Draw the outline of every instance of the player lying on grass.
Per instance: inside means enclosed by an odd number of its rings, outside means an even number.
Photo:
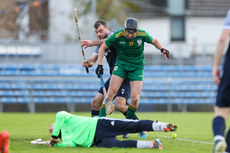
[[[157,131],[168,132],[177,130],[177,126],[172,124],[162,122],[147,120],[143,120],[115,119],[103,117],[99,118],[95,117],[83,117],[71,114],[64,111],[61,111],[56,114],[56,119],[54,123],[50,125],[49,130],[52,135],[49,145],[49,146],[66,147],[75,147],[80,146],[85,147],[89,147],[93,146],[110,148],[111,147],[127,147],[144,148],[148,148],[163,149],[162,142],[158,139],[151,141],[143,141],[129,140],[121,141],[116,139],[116,135],[122,135],[128,133],[137,133],[141,131]],[[60,137],[61,141],[58,141]]]

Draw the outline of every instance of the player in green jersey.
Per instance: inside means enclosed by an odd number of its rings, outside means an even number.
[[[146,120],[115,119],[103,117],[99,118],[95,117],[83,117],[71,114],[64,111],[61,111],[56,114],[56,118],[55,123],[50,125],[49,130],[52,135],[50,142],[46,145],[50,146],[65,147],[78,147],[76,146],[89,147],[95,145],[98,147],[104,147],[108,148],[113,147],[128,147],[145,148],[149,148],[162,149],[163,147],[161,141],[157,139],[153,141],[143,141],[129,140],[121,141],[116,139],[116,135],[122,135],[128,133],[135,133],[143,131],[159,131],[164,132],[177,131],[177,125],[162,122]],[[59,137],[63,141],[59,142]]]
[[[137,109],[139,104],[139,100],[142,88],[143,81],[144,67],[145,60],[144,59],[144,42],[151,43],[164,54],[166,59],[170,58],[169,57],[169,51],[163,48],[162,44],[155,38],[149,35],[146,31],[138,29],[138,23],[136,19],[132,18],[128,18],[125,23],[125,28],[120,30],[116,32],[107,39],[101,46],[99,50],[98,61],[98,65],[96,69],[96,73],[98,77],[102,74],[103,76],[103,67],[102,62],[105,50],[109,47],[113,45],[117,45],[117,57],[114,69],[112,75],[110,85],[108,90],[107,99],[105,99],[106,107],[106,113],[109,114],[113,113],[114,106],[112,102],[113,99],[123,81],[127,78],[130,82],[131,88],[131,101],[128,107],[128,112],[127,110],[126,118],[133,119],[135,112]]]

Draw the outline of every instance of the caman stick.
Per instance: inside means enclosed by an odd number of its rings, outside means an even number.
[[[78,40],[79,38],[81,48],[84,61],[86,61],[85,56],[85,54],[82,46],[81,45],[81,38],[79,30],[78,21],[77,13],[77,9],[76,8],[74,9],[75,21],[76,27],[78,35]],[[86,67],[86,72],[89,73],[88,67]]]

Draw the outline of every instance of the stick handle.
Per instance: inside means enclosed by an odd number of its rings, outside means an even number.
[[[100,73],[100,79],[103,90],[105,100],[107,98],[107,94],[106,91],[105,86],[102,75]],[[103,104],[106,104],[104,102],[106,101],[103,101]]]
[[[76,8],[74,9],[75,21],[76,27],[78,36],[79,42],[81,42],[81,38],[79,30],[78,21],[77,13],[77,9]],[[82,46],[81,45],[80,43],[82,53],[84,61],[86,61],[84,50]],[[87,73],[89,73],[89,70],[87,66],[86,68],[85,68]]]
[[[50,142],[46,141],[31,141],[31,144],[44,144],[44,145]]]

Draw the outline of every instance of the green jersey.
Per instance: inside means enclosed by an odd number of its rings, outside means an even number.
[[[56,118],[53,130],[52,135],[58,137],[58,136],[61,130],[61,135],[62,143],[58,143],[53,146],[66,147],[74,147],[78,146],[89,147],[92,145],[94,139],[98,118],[86,117],[84,117],[73,115],[64,111],[61,111],[56,114]]]
[[[126,65],[134,67],[142,68],[143,67],[145,62],[144,57],[144,52],[143,54],[144,48],[144,42],[151,43],[152,43],[153,39],[148,33],[143,30],[141,30],[139,29],[136,34],[136,37],[132,39],[128,39],[125,37],[125,33],[124,29],[122,29],[116,32],[108,38],[105,42],[105,44],[109,47],[116,45],[117,47],[117,57],[116,62]]]

